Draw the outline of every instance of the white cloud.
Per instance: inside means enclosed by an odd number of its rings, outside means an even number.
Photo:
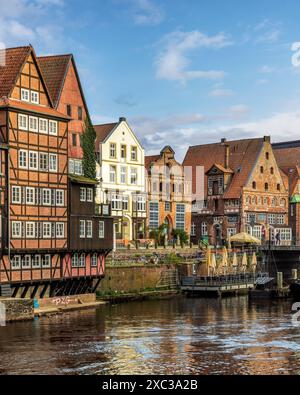
[[[209,96],[218,98],[221,97],[229,97],[234,95],[234,92],[232,90],[219,88],[214,88],[216,89],[211,90],[209,94]]]
[[[281,23],[279,22],[275,22],[268,20],[270,19],[266,19],[264,20],[254,27],[254,31],[258,34],[255,40],[256,43],[267,43],[271,44],[276,42],[279,40],[281,33]]]
[[[164,18],[164,14],[161,8],[151,0],[133,0],[133,17],[135,25],[157,25],[162,22]]]
[[[225,47],[232,44],[232,43],[226,35],[222,33],[214,36],[208,36],[196,30],[189,32],[176,31],[166,35],[160,42],[159,44],[162,48],[160,51],[155,63],[156,69],[156,78],[183,82],[190,80],[202,78],[211,79],[222,79],[225,75],[225,71],[215,70],[191,70],[188,55],[191,51],[201,48],[212,48],[217,49]]]
[[[269,74],[274,72],[276,70],[272,67],[267,65],[265,65],[261,67],[260,72],[265,74]]]

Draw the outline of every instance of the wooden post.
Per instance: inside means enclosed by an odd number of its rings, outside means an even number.
[[[277,287],[280,291],[283,287],[283,273],[281,272],[277,272]]]

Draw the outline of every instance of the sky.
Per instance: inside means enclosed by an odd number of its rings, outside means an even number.
[[[95,124],[117,121],[120,116],[125,116],[148,154],[157,154],[166,145],[172,145],[178,160],[182,160],[189,146],[219,141],[221,138],[234,139],[271,135],[273,142],[300,139],[300,64],[291,60],[299,53],[291,51],[300,41],[300,2],[296,0],[255,0],[249,1],[225,0],[84,0],[0,0],[0,41],[7,47],[32,44],[38,55],[73,53],[75,58],[91,115]]]

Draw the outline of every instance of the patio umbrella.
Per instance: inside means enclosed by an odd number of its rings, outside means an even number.
[[[234,252],[232,262],[232,266],[233,268],[235,273],[237,272],[238,264],[237,256],[236,252]]]
[[[246,244],[261,245],[261,241],[257,238],[252,236],[245,232],[242,232],[231,237],[230,240],[231,243]]]
[[[209,247],[208,246],[206,254],[207,262],[206,260],[207,264],[206,268],[207,270],[207,275],[209,275],[209,269],[211,265],[211,248]]]
[[[246,252],[244,252],[242,260],[242,268],[245,273],[248,265],[247,256]]]
[[[226,273],[228,265],[228,255],[226,247],[224,247],[222,255],[222,266],[223,268],[225,276],[226,274]]]
[[[252,266],[254,272],[256,271],[257,263],[257,257],[255,252],[254,251],[252,258],[251,266]]]
[[[217,267],[216,260],[216,256],[214,252],[211,257],[210,268],[210,270],[211,268],[214,275],[215,272]]]

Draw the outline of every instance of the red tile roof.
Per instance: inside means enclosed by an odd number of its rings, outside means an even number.
[[[35,113],[52,116],[58,118],[67,120],[71,119],[69,117],[63,114],[52,108],[33,104],[24,102],[17,100],[8,99],[4,98],[0,98],[0,108],[7,108],[16,109],[33,113]]]
[[[229,145],[229,167],[233,170],[234,174],[231,182],[223,197],[229,199],[235,199],[240,197],[242,188],[245,185],[257,159],[264,140],[263,138],[257,138],[253,139],[249,139],[232,141],[227,141],[225,143],[218,143],[203,145],[193,146],[189,148],[183,163],[184,166],[191,166],[193,169],[193,192],[196,193],[196,166],[204,167],[204,174],[215,164],[225,167],[225,145]],[[204,187],[205,195],[207,192],[207,177],[206,175],[204,180],[205,184]]]
[[[5,59],[5,66],[0,66],[0,98],[4,96],[8,97],[10,94],[14,86],[21,69],[21,68],[25,61],[27,57],[29,52],[32,48],[31,46],[22,46],[24,47],[9,48],[2,50],[0,55],[2,55],[4,51]]]
[[[286,168],[296,166],[300,166],[300,141],[293,141],[295,142],[290,142],[273,144],[273,148],[274,152],[278,165],[282,168]]]
[[[61,91],[62,91],[65,79],[72,56],[70,53],[65,55],[61,55],[38,57],[37,59],[47,86],[55,107],[57,108],[60,97]]]
[[[110,133],[118,124],[119,123],[110,123],[108,124],[98,125],[94,125],[94,129],[96,133],[96,152],[99,148],[99,144],[105,140],[106,138]]]
[[[159,155],[153,155],[151,156],[145,156],[145,168],[149,170],[152,163],[153,163],[160,159],[161,156]]]

